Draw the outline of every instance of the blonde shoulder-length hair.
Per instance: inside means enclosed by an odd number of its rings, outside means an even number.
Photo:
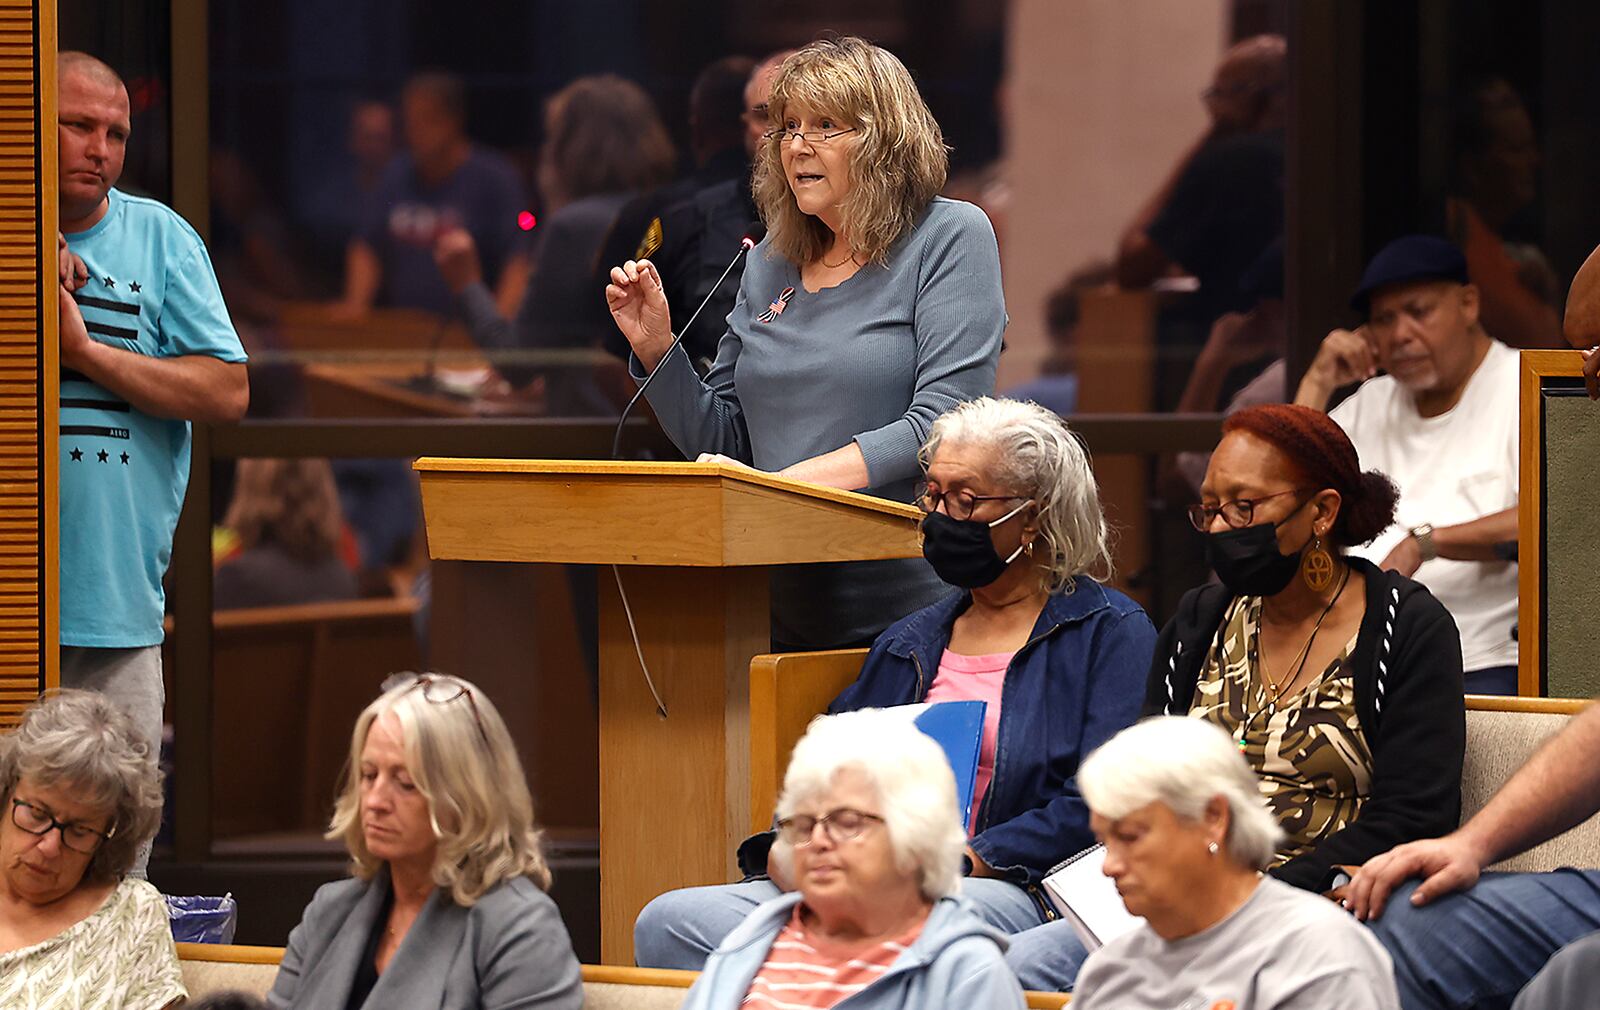
[[[769,127],[780,128],[793,106],[836,117],[854,131],[835,140],[848,144],[850,187],[841,207],[843,238],[866,263],[883,263],[889,251],[946,184],[949,157],[940,130],[907,69],[893,54],[858,37],[818,40],[784,58],[774,80],[768,106]],[[801,265],[817,260],[831,245],[833,235],[822,220],[800,211],[782,165],[780,138],[766,139],[754,160],[753,195],[768,230],[768,250]]]
[[[546,890],[552,878],[542,851],[541,832],[534,827],[533,804],[514,745],[498,711],[481,690],[463,679],[440,674],[400,674],[386,682],[384,693],[359,715],[352,735],[350,755],[326,838],[343,842],[351,856],[354,876],[369,881],[384,863],[366,847],[361,821],[360,759],[373,721],[392,712],[401,727],[407,771],[426,800],[437,844],[433,880],[461,906],[470,906],[498,883],[524,876]]]

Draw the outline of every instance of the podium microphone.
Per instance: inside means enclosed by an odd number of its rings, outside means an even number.
[[[741,239],[738,251],[690,317],[689,321],[681,328],[656,366],[646,378],[624,408],[616,426],[610,459],[619,460],[620,444],[625,422],[631,410],[646,391],[660,369],[661,364],[681,345],[685,335],[740,260],[765,237],[766,227],[758,222]]]

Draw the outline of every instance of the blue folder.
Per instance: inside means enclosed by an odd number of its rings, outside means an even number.
[[[986,707],[983,701],[956,701],[899,706],[889,710],[906,712],[920,731],[934,739],[944,750],[955,777],[957,805],[963,830],[970,824]]]

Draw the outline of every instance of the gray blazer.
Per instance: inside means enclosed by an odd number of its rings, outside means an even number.
[[[364,1005],[388,1010],[580,1010],[584,1001],[579,965],[556,906],[548,896],[525,877],[497,884],[469,909],[453,903],[447,891],[437,890],[428,900]],[[386,868],[369,882],[352,879],[321,886],[290,936],[284,958],[267,1001],[270,1007],[303,1010],[345,1010],[361,956],[382,911],[390,885]]]

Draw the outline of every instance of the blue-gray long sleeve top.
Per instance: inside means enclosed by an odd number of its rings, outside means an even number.
[[[920,472],[917,453],[936,417],[957,404],[992,392],[1006,320],[997,243],[987,216],[972,204],[936,197],[881,264],[869,264],[839,285],[814,292],[804,290],[798,265],[772,253],[765,242],[752,250],[713,365],[702,381],[681,349],[665,358],[647,396],[664,429],[687,458],[714,451],[772,472],[855,442],[866,460],[872,494],[908,502]],[[921,559],[845,566],[812,565],[778,574],[774,586],[775,632],[793,644],[819,647],[869,638],[900,617],[946,592]],[[635,379],[644,379],[634,360]]]

